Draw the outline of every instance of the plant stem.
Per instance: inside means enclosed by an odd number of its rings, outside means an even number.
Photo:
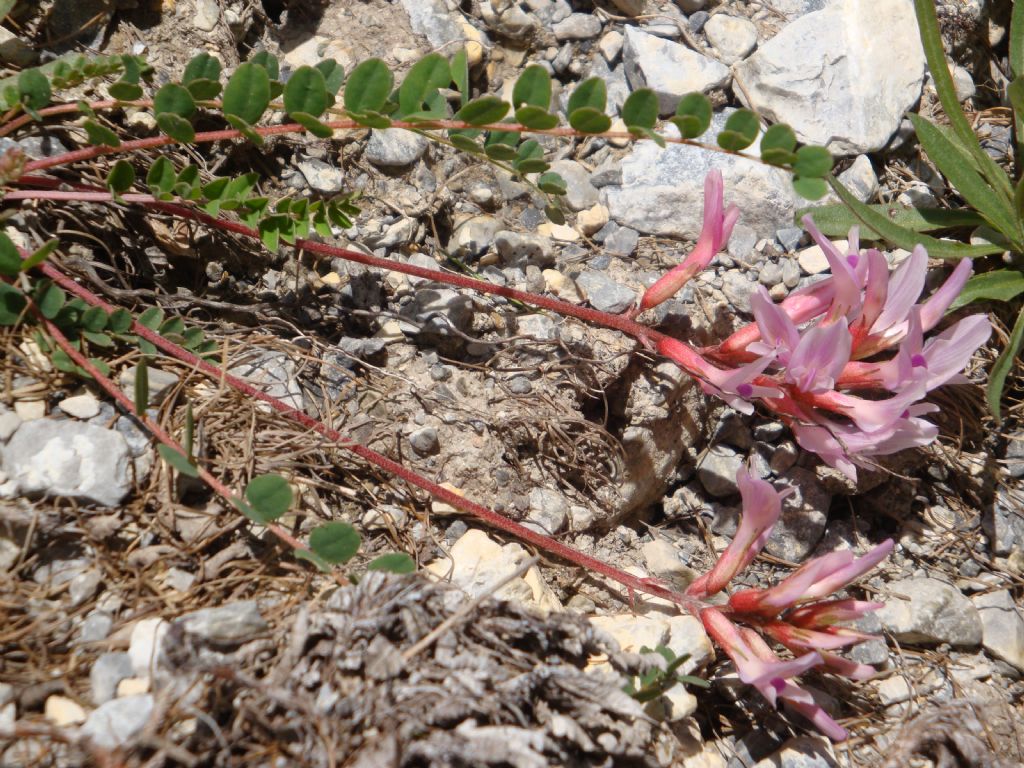
[[[382,454],[351,440],[314,418],[217,367],[166,339],[137,322],[133,322],[132,331],[174,358],[201,371],[216,381],[225,383],[246,396],[266,403],[274,410],[382,469],[425,491],[433,497],[467,513],[486,523],[556,557],[604,576],[632,590],[643,592],[675,603],[695,616],[703,606],[701,602],[664,586],[657,580],[634,576],[545,535],[523,526],[488,508],[439,485]],[[54,265],[48,262],[40,265],[41,271],[54,282],[92,306],[103,307],[108,313],[117,309],[65,275]],[[127,397],[119,392],[119,402],[127,401]],[[76,362],[83,358],[78,354]]]

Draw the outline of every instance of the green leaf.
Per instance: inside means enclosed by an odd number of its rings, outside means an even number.
[[[289,114],[302,113],[318,118],[329,106],[329,97],[324,76],[318,69],[310,66],[300,66],[291,76],[285,85],[284,92],[284,103],[285,109]]]
[[[416,567],[415,561],[406,553],[390,553],[378,557],[371,561],[367,566],[367,571],[383,571],[398,574],[405,574],[414,572]]]
[[[221,93],[222,87],[221,83],[215,80],[201,79],[191,81],[186,85],[187,89],[195,101],[206,101],[214,99]]]
[[[747,148],[756,140],[759,129],[759,121],[757,116],[754,112],[744,109],[740,109],[730,115],[726,122],[724,129],[720,132],[717,138],[717,143],[724,149],[736,152]]]
[[[792,185],[797,194],[808,200],[816,200],[825,196],[828,191],[828,185],[822,178],[794,176],[792,180]]]
[[[328,573],[331,571],[331,565],[321,557],[310,550],[302,549],[297,549],[293,552],[296,559],[303,560],[313,563],[321,572]]]
[[[198,80],[218,81],[221,71],[221,63],[217,58],[206,52],[202,52],[191,59],[184,69],[182,81],[186,86]]]
[[[485,96],[467,103],[454,115],[453,119],[462,121],[471,125],[485,125],[499,122],[509,112],[510,104],[494,96]]]
[[[986,398],[990,411],[997,421],[1001,421],[1001,400],[1006,378],[1016,362],[1024,336],[1024,309],[1022,309],[1015,322],[1007,346],[998,357],[991,370],[988,384],[986,388]]]
[[[831,174],[827,180],[842,202],[848,206],[859,220],[869,229],[896,246],[908,250],[919,244],[925,246],[931,258],[957,259],[967,257],[971,258],[1001,253],[1004,249],[991,245],[970,245],[942,240],[906,229],[893,222],[886,216],[861,201]]]
[[[100,332],[106,327],[109,319],[107,312],[101,307],[91,307],[83,313],[81,320],[82,327],[91,332]]]
[[[112,332],[120,334],[125,333],[131,329],[133,320],[131,313],[125,309],[117,308],[111,314],[108,323],[108,327]]]
[[[452,81],[460,95],[460,104],[464,106],[468,101],[470,97],[468,54],[466,48],[462,48],[451,57],[450,68],[452,75]]]
[[[165,156],[161,156],[153,164],[147,174],[146,185],[153,193],[158,195],[169,194],[176,180],[176,175],[172,162]]]
[[[453,81],[449,64],[445,57],[437,53],[431,53],[414,64],[404,79],[399,89],[399,114],[410,115],[423,111],[425,104],[430,97],[437,93],[438,89],[447,87]],[[426,110],[432,114],[436,113],[437,106],[431,106]]]
[[[515,113],[515,117],[518,122],[525,127],[537,130],[548,130],[557,126],[559,121],[557,115],[552,114],[539,107],[533,106],[524,106],[517,109]]]
[[[21,271],[24,272],[33,268],[41,263],[59,246],[60,242],[58,238],[53,238],[45,243],[21,263]]]
[[[229,80],[223,94],[222,107],[225,114],[239,118],[250,126],[258,122],[267,108],[271,97],[270,88],[270,78],[266,69],[258,64],[249,62],[240,65]]]
[[[868,207],[897,225],[915,232],[925,232],[961,228],[974,228],[985,224],[985,220],[975,212],[964,209],[914,208],[907,208],[894,204],[877,204]],[[863,224],[843,202],[829,205],[798,209],[793,220],[799,225],[803,217],[809,214],[813,216],[815,224],[824,235],[831,237],[846,237],[851,227]],[[862,237],[874,237],[873,232],[862,233]]]
[[[22,266],[22,260],[19,251],[11,239],[4,233],[0,231],[0,275],[15,276],[20,273]]]
[[[0,21],[3,21],[17,3],[17,0],[0,0]]]
[[[232,127],[237,130],[249,141],[257,146],[262,146],[264,142],[263,138],[259,133],[255,131],[252,125],[236,115],[227,115],[226,113],[225,118]]]
[[[483,146],[477,141],[460,133],[455,133],[449,130],[449,140],[453,146],[462,151],[473,154],[479,154],[484,152]]]
[[[570,115],[580,109],[591,109],[603,114],[606,107],[607,97],[606,85],[603,79],[594,77],[581,82],[573,91],[568,100],[566,112]]]
[[[603,133],[609,130],[611,126],[611,119],[602,111],[588,107],[582,107],[576,109],[569,114],[569,124],[576,130],[584,133],[597,134]]]
[[[92,345],[103,348],[110,348],[114,346],[114,341],[110,336],[104,333],[99,333],[86,330],[82,330],[81,333],[82,337]]]
[[[177,141],[185,143],[190,143],[194,141],[195,137],[195,131],[191,123],[185,118],[169,112],[156,115],[156,121],[161,131]]]
[[[393,88],[393,76],[387,65],[380,58],[371,58],[358,64],[350,75],[345,85],[344,96],[344,105],[346,110],[354,115],[360,115],[370,112],[378,113],[382,110]]]
[[[335,60],[331,58],[327,58],[318,62],[315,67],[321,74],[324,78],[326,88],[332,96],[337,94],[344,82],[345,74],[344,68]]]
[[[361,539],[357,531],[350,524],[334,521],[319,526],[312,531],[309,538],[310,547],[313,552],[331,564],[343,564],[352,558],[358,551],[361,544]]]
[[[120,101],[135,101],[141,99],[143,95],[143,90],[141,86],[135,83],[131,83],[121,80],[113,83],[108,87],[108,91],[111,97]]]
[[[35,299],[40,311],[46,319],[53,320],[58,314],[66,301],[67,297],[64,291],[58,286],[52,283],[48,282],[42,285],[38,294]]]
[[[0,326],[14,326],[20,319],[27,305],[27,300],[20,290],[10,284],[0,281]]]
[[[826,148],[818,146],[803,146],[796,151],[796,161],[793,167],[793,172],[798,175],[810,178],[822,178],[832,171],[833,159]]]
[[[1009,301],[1024,292],[1024,272],[1017,270],[997,270],[975,275],[969,279],[958,297],[954,300],[948,311],[954,311],[975,301],[991,300],[1000,301]]]
[[[20,100],[28,109],[35,110],[42,109],[48,105],[52,95],[49,79],[37,68],[22,70],[18,77],[17,84]]]
[[[1012,3],[1013,8],[1009,28],[1009,61],[1011,72],[1014,77],[1024,77],[1024,7],[1019,3]]]
[[[194,478],[200,477],[197,467],[191,463],[187,457],[178,451],[164,444],[161,444],[156,447],[160,455],[166,463],[183,475]]]
[[[697,138],[706,132],[710,126],[712,118],[712,106],[710,100],[701,92],[692,92],[683,97],[677,106],[675,117],[671,120],[679,129],[684,138]]]
[[[659,105],[657,95],[650,89],[643,88],[634,91],[628,96],[621,109],[621,117],[628,128],[643,128],[652,129],[657,122]]]
[[[536,107],[546,112],[550,106],[552,93],[552,85],[550,76],[546,69],[539,65],[530,65],[521,74],[513,87],[512,104],[517,109],[524,105]]]
[[[780,123],[771,126],[766,130],[761,140],[760,147],[763,157],[766,150],[779,150],[790,153],[793,153],[796,147],[797,139],[793,129],[788,125],[784,123]],[[831,170],[831,158],[829,164]]]
[[[549,220],[555,224],[564,225],[566,221],[563,211],[556,205],[547,205],[544,209],[544,213]]]
[[[249,58],[249,63],[263,68],[267,72],[269,80],[278,80],[280,75],[280,67],[277,58],[267,51],[261,51]]]
[[[565,195],[567,187],[565,180],[559,174],[552,172],[548,172],[541,175],[537,180],[537,186],[545,193],[557,195]]]
[[[106,146],[114,148],[119,147],[121,143],[119,138],[113,131],[94,120],[90,119],[86,119],[83,123],[83,127],[88,137],[90,144],[97,146]]]
[[[167,83],[159,89],[154,98],[154,110],[158,117],[162,113],[171,113],[184,118],[190,117],[195,111],[196,107],[191,93],[183,86],[173,83]]]
[[[988,183],[1008,202],[1013,193],[1009,179],[1006,174],[982,148],[969,121],[960,106],[952,76],[946,61],[944,46],[938,23],[934,0],[913,0],[923,48],[936,91],[950,124],[962,147],[973,159]]]
[[[152,331],[157,331],[164,320],[164,311],[158,307],[150,307],[141,314],[138,319],[139,324]]]
[[[285,478],[275,474],[265,474],[253,478],[246,487],[245,494],[246,500],[258,517],[253,519],[257,522],[266,524],[280,518],[293,504],[293,492]]]
[[[1020,244],[1022,237],[1020,224],[1009,201],[995,192],[940,130],[918,115],[911,114],[910,117],[922,146],[936,166],[970,205],[985,217],[999,231],[1010,240]]]
[[[131,163],[123,159],[117,161],[108,173],[106,180],[106,185],[114,194],[119,195],[127,191],[134,184],[135,178],[135,170]]]
[[[318,138],[325,139],[333,137],[333,129],[323,123],[311,114],[300,112],[294,112],[289,115],[295,122],[301,125],[312,134]]]

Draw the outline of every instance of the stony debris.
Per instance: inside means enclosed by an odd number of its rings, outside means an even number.
[[[946,643],[960,647],[975,647],[982,643],[983,627],[978,610],[972,602],[951,585],[931,578],[914,578],[892,582],[887,586],[886,606],[876,613],[886,631],[892,633],[900,642],[918,644],[937,644]]]
[[[263,618],[256,601],[244,601],[211,608],[201,609],[182,616],[174,622],[190,635],[212,645],[219,646],[239,645],[264,635],[269,627]]]
[[[798,467],[793,467],[779,478],[779,487],[793,488],[793,492],[784,500],[780,519],[773,530],[765,548],[768,553],[789,562],[799,563],[804,561],[814,550],[825,531],[833,495],[823,488],[814,472]]]
[[[979,613],[983,631],[982,645],[991,654],[1024,672],[1024,619],[1010,592],[1006,590],[977,595],[971,600]]]
[[[364,155],[368,161],[376,165],[387,168],[398,168],[408,166],[420,159],[427,152],[428,143],[426,139],[419,135],[405,130],[388,128],[389,129],[373,129]]]
[[[695,91],[705,91],[725,85],[730,77],[729,70],[721,64],[681,45],[644,32],[635,27],[627,26],[624,32],[623,61],[626,75],[632,88],[650,88],[658,95],[660,113],[664,115],[673,114],[682,96]]]
[[[751,101],[748,105],[772,121],[790,123],[801,141],[826,145],[830,150],[842,154],[855,154],[880,150],[892,137],[904,115],[919,98],[924,75],[924,59],[911,0],[895,0],[882,6],[857,0],[837,0],[819,10],[794,20],[734,70],[739,92]]]
[[[703,27],[703,31],[710,44],[714,47],[720,61],[727,66],[735,63],[743,59],[753,51],[757,44],[758,33],[755,25],[746,18],[720,13],[710,17]]]
[[[120,433],[85,423],[47,419],[24,422],[0,450],[0,467],[18,493],[26,495],[67,496],[104,506],[115,506],[131,491],[128,447]]]
[[[149,694],[140,694],[110,700],[91,712],[81,729],[83,735],[101,748],[110,749],[127,746],[145,727],[154,709],[154,697]]]

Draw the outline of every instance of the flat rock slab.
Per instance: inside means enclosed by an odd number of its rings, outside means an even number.
[[[897,129],[906,111],[920,98],[925,62],[911,0],[891,0],[881,3],[864,0],[838,0],[824,8],[796,19],[734,69],[737,91],[750,101],[749,106],[771,121],[791,124],[801,142],[826,145],[835,154],[857,154],[882,149]]]
[[[106,506],[115,506],[127,495],[131,487],[129,472],[129,451],[127,443],[120,433],[89,424],[68,420],[39,419],[21,424],[1,453],[3,470],[23,495],[43,494],[53,496],[67,496]]]

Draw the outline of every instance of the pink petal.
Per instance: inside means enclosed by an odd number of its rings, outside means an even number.
[[[937,337],[930,339],[924,344],[921,354],[925,361],[928,373],[926,386],[929,391],[946,383],[967,366],[975,351],[983,345],[991,335],[992,327],[987,315],[979,314],[967,317],[953,325]]]
[[[889,281],[888,297],[884,307],[873,327],[873,332],[880,333],[905,321],[910,310],[923,290],[927,271],[927,254],[923,246],[916,246],[911,253],[899,266],[893,274]]]
[[[822,627],[842,622],[859,620],[868,614],[884,607],[884,603],[863,601],[851,599],[843,599],[823,602],[798,608],[786,614],[785,621],[800,627]]]
[[[853,339],[845,322],[832,322],[817,325],[804,332],[789,359],[785,374],[786,380],[792,383],[802,392],[814,393],[825,392],[833,389],[836,380],[849,359]]]
[[[937,325],[954,300],[959,296],[972,273],[972,264],[970,260],[962,259],[944,283],[922,306],[921,318],[923,330],[927,332]]]
[[[804,592],[805,599],[817,599],[830,595],[864,575],[888,557],[894,549],[894,543],[893,539],[888,539],[872,549],[866,554],[849,562],[841,567],[825,574]]]

